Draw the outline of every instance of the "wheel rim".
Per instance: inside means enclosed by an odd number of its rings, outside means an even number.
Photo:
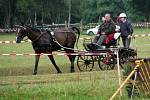
[[[92,71],[92,70],[94,66],[94,61],[92,56],[79,56],[77,59],[77,65],[80,71]]]

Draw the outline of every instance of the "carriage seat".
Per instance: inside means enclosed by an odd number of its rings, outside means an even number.
[[[114,34],[116,33],[111,33],[113,34],[109,34],[105,40],[103,44],[106,45],[110,43],[112,41],[114,41]]]
[[[110,33],[102,44],[102,46],[106,46],[104,47],[108,48],[112,46],[117,46],[117,39],[120,37],[114,38],[116,33],[112,33],[111,35]]]
[[[102,47],[107,48],[109,48],[111,46],[117,46],[117,39],[119,38],[114,38],[115,33],[111,33],[113,34],[109,34],[105,40],[102,44]],[[86,46],[91,50],[95,50],[99,49],[99,45],[98,45],[95,43],[91,43]]]

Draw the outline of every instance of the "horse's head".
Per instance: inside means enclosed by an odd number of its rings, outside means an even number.
[[[18,29],[16,37],[16,43],[20,43],[23,39],[26,35],[27,36],[26,28],[22,26],[17,26]]]

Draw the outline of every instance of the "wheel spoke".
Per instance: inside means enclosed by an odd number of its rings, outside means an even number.
[[[80,56],[79,59],[83,60],[86,59],[82,57],[84,56]]]
[[[80,65],[81,67],[85,65],[86,64],[82,64]]]
[[[93,68],[94,64],[93,57],[91,56],[82,56],[78,57],[77,61],[77,65],[80,71],[91,71]]]
[[[85,65],[81,66],[83,67],[79,67],[83,70],[81,71],[85,71]]]
[[[84,71],[87,71],[87,65],[84,65]]]
[[[88,67],[89,71],[93,70],[92,69],[92,66],[87,65],[89,66]]]

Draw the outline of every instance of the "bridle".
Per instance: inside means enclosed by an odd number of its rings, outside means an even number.
[[[24,39],[23,40],[23,41],[27,41],[28,39],[32,39],[32,37],[29,32],[26,31],[27,28],[22,26],[16,25],[15,26],[22,29],[23,29],[23,30],[28,38]],[[31,41],[34,42],[41,38],[41,36],[45,33],[41,31],[43,30],[40,29],[40,35]],[[19,33],[18,31],[17,33]],[[31,28],[31,30],[32,30],[32,29]]]

